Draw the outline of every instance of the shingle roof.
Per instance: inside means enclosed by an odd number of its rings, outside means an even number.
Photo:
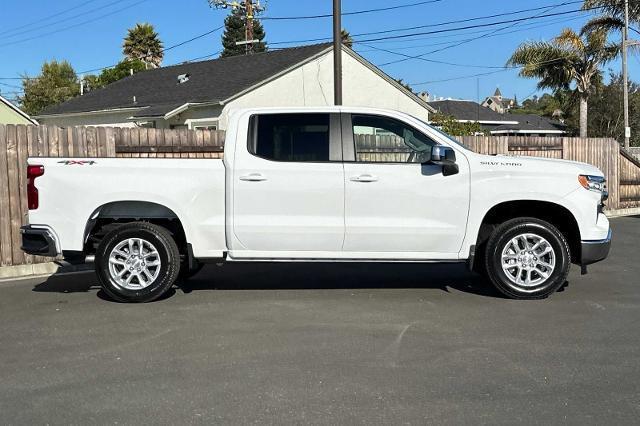
[[[507,124],[498,126],[491,130],[541,130],[554,131],[559,130],[563,131],[567,129],[564,124],[546,117],[533,114],[519,114],[515,113],[507,115],[508,120],[518,121],[519,125],[511,125]]]
[[[492,131],[519,130],[565,130],[566,126],[559,122],[546,117],[532,114],[501,114],[472,101],[455,100],[429,101],[430,106],[443,113],[454,117],[458,120],[464,120],[479,121],[484,129]],[[493,122],[490,124],[483,124],[482,122]],[[507,122],[518,122],[518,124],[511,124]]]
[[[283,71],[317,55],[330,48],[330,43],[277,50],[245,56],[238,56],[165,67],[138,73],[113,83],[104,88],[93,91],[60,104],[47,108],[40,114],[50,115],[124,108],[151,107],[146,110],[139,111],[136,115],[140,116],[163,115],[180,105],[187,103],[219,102],[229,98]],[[186,73],[189,77],[188,82],[178,83],[178,76]]]
[[[429,102],[429,105],[444,114],[450,115],[459,120],[490,121],[515,121],[510,118],[496,112],[473,101],[455,100],[442,100]]]

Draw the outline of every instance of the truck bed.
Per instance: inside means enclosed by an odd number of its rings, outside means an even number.
[[[39,193],[39,208],[29,212],[30,225],[45,225],[55,232],[61,247],[69,251],[83,250],[85,234],[84,224],[106,206],[114,202],[142,202],[143,208],[154,211],[154,204],[170,209],[181,222],[188,240],[191,244],[196,257],[221,257],[225,249],[225,168],[221,159],[169,159],[77,158],[73,159],[53,158],[29,158],[28,164],[44,166],[44,175],[37,178],[36,183]]]

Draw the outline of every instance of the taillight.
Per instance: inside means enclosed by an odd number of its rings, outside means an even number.
[[[28,202],[28,206],[29,210],[34,210],[38,208],[39,202],[39,197],[38,190],[35,185],[35,179],[43,175],[44,173],[44,166],[40,165],[28,165],[27,170],[28,183],[27,188]]]

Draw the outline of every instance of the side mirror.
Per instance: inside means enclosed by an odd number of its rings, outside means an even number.
[[[459,172],[458,164],[457,166],[456,161],[456,157],[455,152],[452,148],[444,146],[437,145],[432,148],[431,157],[430,163],[443,166],[443,175],[447,176],[455,174]]]

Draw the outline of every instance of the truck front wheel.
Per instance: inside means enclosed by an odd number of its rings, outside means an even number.
[[[178,248],[170,232],[163,227],[144,222],[136,222],[123,225],[113,230],[106,235],[98,246],[95,259],[95,267],[98,278],[104,291],[113,299],[123,302],[149,302],[158,298],[171,288],[178,276],[180,269],[180,256]]]
[[[555,227],[549,223],[535,218],[519,218],[508,221],[497,227],[491,235],[486,246],[485,266],[488,277],[498,290],[509,298],[518,299],[538,299],[545,298],[559,289],[565,282],[570,268],[571,260],[568,243],[562,233]]]

